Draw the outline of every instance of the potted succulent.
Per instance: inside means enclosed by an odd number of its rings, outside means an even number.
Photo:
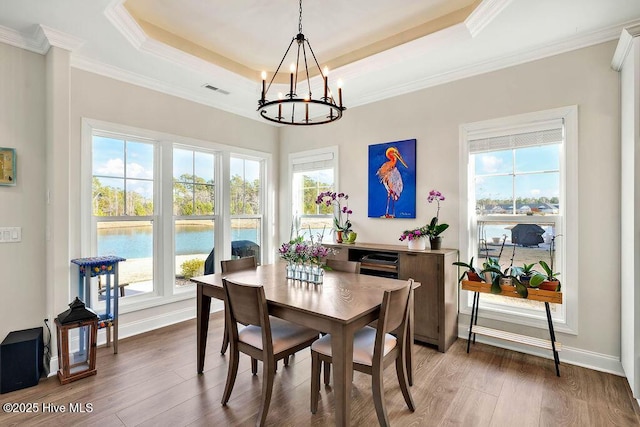
[[[463,272],[458,281],[460,283],[464,279],[465,275],[469,281],[483,282],[480,269],[473,267],[474,257],[472,257],[469,263],[462,262],[458,261],[454,262],[453,265],[466,268],[467,269]]]

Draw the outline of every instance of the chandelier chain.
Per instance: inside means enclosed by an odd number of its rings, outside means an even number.
[[[302,31],[302,0],[300,0],[299,3],[299,32],[301,35]]]

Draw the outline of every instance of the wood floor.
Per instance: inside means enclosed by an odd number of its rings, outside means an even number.
[[[97,375],[62,386],[55,377],[43,380],[35,387],[0,395],[0,403],[38,403],[39,413],[21,414],[0,412],[0,425],[57,426],[88,425],[111,426],[249,426],[254,424],[261,391],[261,365],[257,376],[251,376],[249,359],[242,356],[237,380],[227,408],[220,405],[226,375],[227,357],[219,355],[223,316],[217,312],[211,318],[204,375],[196,375],[196,328],[194,320],[120,341],[119,354],[115,355],[107,348],[98,348]],[[406,407],[395,377],[395,370],[392,365],[385,372],[385,391],[387,407],[392,424],[396,426],[439,426],[444,425],[483,426],[640,426],[640,411],[624,378],[569,365],[561,365],[561,378],[556,377],[552,361],[476,343],[470,355],[466,354],[466,341],[460,338],[445,355],[431,348],[415,345],[416,366],[412,393],[417,409],[413,414]],[[318,414],[312,415],[309,410],[310,368],[310,351],[306,350],[295,355],[288,369],[279,364],[267,423],[274,426],[316,426],[333,425],[333,393],[322,385]],[[370,376],[355,372],[352,399],[352,426],[378,426],[371,393]],[[92,413],[69,413],[69,404],[92,404]],[[49,409],[65,407],[66,413],[43,413],[45,403]]]

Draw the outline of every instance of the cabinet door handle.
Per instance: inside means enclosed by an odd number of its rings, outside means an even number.
[[[408,256],[410,256],[415,257],[419,254],[413,253],[408,252],[408,253],[405,254]]]

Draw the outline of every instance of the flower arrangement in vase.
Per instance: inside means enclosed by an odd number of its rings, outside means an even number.
[[[427,226],[424,226],[410,230],[404,230],[399,239],[401,241],[407,241],[409,250],[424,250],[426,247],[427,230]]]
[[[432,218],[431,222],[427,226],[427,234],[429,238],[431,246],[431,249],[440,249],[441,245],[442,236],[439,235],[446,230],[449,226],[449,224],[443,223],[439,223],[440,202],[445,200],[444,195],[439,191],[435,190],[431,190],[427,199],[428,203],[437,202],[437,210],[436,215]]]
[[[312,240],[305,242],[302,236],[298,236],[288,242],[282,244],[278,251],[281,258],[287,262],[286,270],[287,274],[287,278],[320,284],[323,280],[323,267],[322,262],[333,250],[322,245],[322,235],[318,235],[318,240],[314,241],[310,231],[311,239]]]
[[[450,226],[444,223],[439,223],[439,219],[440,201],[444,201],[445,199],[441,192],[435,190],[431,190],[427,199],[428,203],[437,202],[437,209],[436,216],[433,217],[429,224],[421,227],[410,230],[405,230],[401,235],[399,239],[401,241],[407,241],[410,250],[424,250],[426,247],[426,239],[429,238],[431,249],[440,249],[442,237],[439,235],[443,232]]]
[[[349,217],[353,212],[348,206],[348,202],[349,196],[343,192],[339,193],[328,191],[327,192],[323,192],[318,195],[315,202],[318,205],[323,205],[327,207],[333,206],[334,210],[334,229],[336,233],[336,242],[341,244],[344,240],[348,240],[348,236],[352,231],[352,224]]]

